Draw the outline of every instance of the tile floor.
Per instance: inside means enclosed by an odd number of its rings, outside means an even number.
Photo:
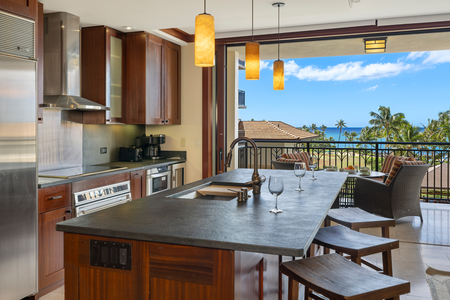
[[[422,203],[422,211],[424,222],[421,224],[419,217],[406,217],[398,220],[396,226],[390,228],[390,237],[400,239],[400,248],[393,251],[394,276],[411,282],[411,292],[407,295],[401,296],[401,300],[432,300],[430,293],[425,277],[425,271],[428,265],[438,269],[450,271],[450,204],[442,204]],[[64,300],[64,288],[62,287],[39,299],[43,300]],[[365,257],[370,261],[380,266],[382,265],[381,254]],[[379,229],[366,229],[361,232],[380,236],[381,233]]]

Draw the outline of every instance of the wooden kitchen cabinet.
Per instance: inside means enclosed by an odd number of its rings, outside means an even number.
[[[126,69],[125,73],[126,79],[126,113],[126,124],[164,125],[177,124],[181,124],[181,47],[145,32],[139,32],[126,34]]]
[[[135,200],[143,197],[146,196],[146,170],[142,170],[140,171],[130,172],[130,186],[131,190],[132,200]]]
[[[0,10],[2,10],[6,12],[33,20],[35,20],[37,14],[37,10],[38,0],[0,0]]]
[[[64,233],[55,230],[56,223],[71,219],[71,206],[67,206],[62,208],[39,214],[39,296],[42,296],[54,290],[64,284]]]
[[[64,284],[64,248],[63,233],[56,231],[55,227],[56,223],[70,219],[72,214],[71,197],[71,184],[65,184],[39,189],[38,192],[38,205],[39,217],[38,215],[39,233],[38,279],[39,289],[38,298],[56,289]]]
[[[125,59],[124,61],[125,48],[124,33],[105,26],[98,26],[96,27],[86,27],[81,29],[81,55],[82,59],[81,78],[82,81],[81,96],[85,98],[105,106],[110,107],[110,111],[86,112],[83,113],[83,124],[121,124],[125,123],[124,116],[125,101],[124,100],[124,77]]]

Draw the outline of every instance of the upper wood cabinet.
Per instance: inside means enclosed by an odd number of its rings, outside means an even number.
[[[144,32],[130,33],[126,35],[126,97],[126,124],[132,124],[162,125],[171,124],[181,124],[181,47]]]
[[[34,20],[36,19],[37,13],[37,6],[38,0],[0,0],[0,10],[1,10],[17,15]]]
[[[81,81],[82,85],[81,92],[81,96],[87,99],[109,107],[111,111],[87,112],[83,112],[83,123],[88,124],[110,124],[125,123],[124,116],[124,75],[125,59],[124,61],[125,47],[124,34],[111,28],[102,26],[92,27],[82,28],[81,33],[82,44],[81,49]]]

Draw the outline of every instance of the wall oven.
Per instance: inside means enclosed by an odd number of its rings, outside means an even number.
[[[171,166],[164,166],[147,170],[146,194],[147,196],[167,190],[171,188]]]
[[[79,192],[73,194],[73,199],[74,209],[73,216],[76,217],[84,215],[105,209],[111,207],[118,205],[123,204],[132,200],[131,193],[130,185],[130,181],[123,182]]]

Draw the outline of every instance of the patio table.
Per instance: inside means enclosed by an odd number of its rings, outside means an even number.
[[[353,174],[349,174],[348,178],[343,186],[339,195],[339,201],[336,201],[333,207],[336,208],[345,208],[354,206],[354,193],[356,182],[358,178],[378,178],[386,176],[386,173],[374,171],[372,171],[370,175],[363,175],[359,172]]]

